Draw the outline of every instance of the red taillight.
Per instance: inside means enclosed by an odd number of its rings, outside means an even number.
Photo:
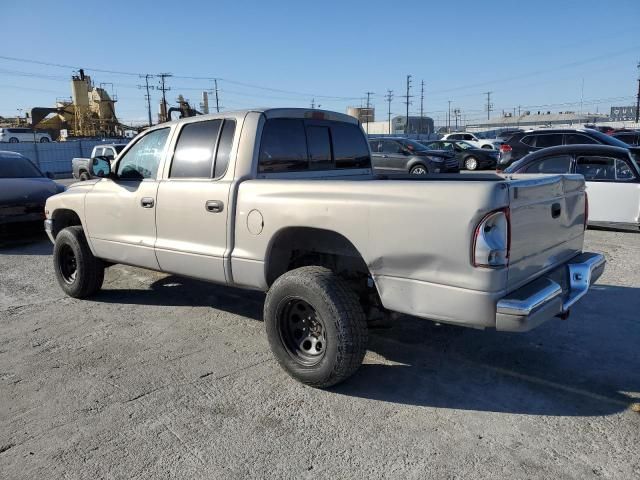
[[[512,151],[512,147],[508,144],[503,144],[501,145],[500,146],[500,152],[504,153]]]
[[[493,211],[484,216],[478,224],[475,229],[472,247],[472,263],[474,267],[500,268],[508,266],[509,261],[511,241],[510,222],[510,212],[508,207]]]
[[[586,230],[588,221],[589,209],[588,195],[586,191],[585,192],[585,203],[584,222],[584,230]]]

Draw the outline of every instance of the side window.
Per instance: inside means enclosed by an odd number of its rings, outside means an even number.
[[[113,148],[104,148],[103,155],[107,157],[111,160],[112,160],[115,158],[115,154]]]
[[[549,173],[562,174],[570,172],[571,164],[571,157],[567,155],[560,155],[562,156],[547,157],[534,162],[525,169],[524,173]]]
[[[179,135],[174,153],[169,178],[211,178],[213,171],[213,156],[222,120],[210,120],[185,124],[182,128]]]
[[[401,148],[400,144],[394,141],[388,140],[381,142],[382,146],[381,152],[385,153],[389,153],[394,154],[400,153],[402,149]]]
[[[104,148],[100,147],[96,147],[95,150],[94,157],[104,156]]]
[[[628,163],[621,159],[616,159],[616,180],[621,181],[630,181],[635,179],[636,177]]]
[[[325,169],[332,167],[331,143],[329,127],[308,125],[306,129],[309,154],[310,169]]]
[[[219,178],[225,174],[229,163],[231,150],[233,145],[233,141],[235,134],[236,124],[235,120],[225,119],[221,134],[216,156],[214,177]]]
[[[371,161],[365,138],[360,128],[354,124],[338,122],[331,124],[331,134],[332,138],[335,167],[339,169],[346,168],[370,168]]]
[[[117,173],[120,178],[125,179],[139,180],[146,179],[155,179],[166,145],[170,129],[168,127],[151,131],[137,141],[118,162]]]
[[[535,147],[536,143],[535,144],[536,137],[532,135],[528,135],[519,140],[524,144],[533,147]]]
[[[259,173],[307,170],[308,167],[307,145],[303,119],[296,119],[276,118],[267,120],[263,129],[259,157]]]
[[[565,144],[569,145],[572,144],[597,144],[598,142],[587,135],[571,133],[572,134],[565,134]]]
[[[474,137],[472,135],[468,134],[464,135],[463,138],[465,140],[469,140],[473,141],[474,139]]]
[[[587,181],[610,181],[615,180],[615,163],[616,159],[607,157],[591,156],[586,156],[577,158],[576,172],[583,175]]]
[[[544,148],[554,146],[562,145],[563,137],[562,139],[562,134],[544,134],[540,135],[537,135],[535,147],[540,148]]]
[[[370,140],[369,143],[370,148],[373,154],[374,153],[378,153],[379,151],[380,141],[376,140]]]

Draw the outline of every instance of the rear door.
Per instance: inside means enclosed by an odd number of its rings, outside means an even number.
[[[640,180],[629,158],[605,156],[586,155],[576,158],[576,172],[584,176],[587,183],[587,192],[589,196],[589,220],[594,222],[613,223],[630,223],[637,224],[640,220]]]
[[[177,133],[177,139],[170,163],[158,190],[158,208],[156,213],[157,235],[155,250],[160,267],[163,271],[195,277],[220,283],[227,282],[224,266],[224,258],[227,246],[227,228],[229,215],[228,200],[233,175],[227,169],[232,153],[236,128],[235,119],[215,119],[185,123]]]

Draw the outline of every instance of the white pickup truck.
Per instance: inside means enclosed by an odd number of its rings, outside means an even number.
[[[97,145],[93,147],[90,158],[78,157],[72,159],[72,173],[73,177],[82,181],[90,180],[91,176],[89,165],[94,158],[99,157],[106,157],[111,162],[116,158],[119,153],[123,150],[126,144],[104,144],[100,145]]]
[[[189,118],[155,126],[136,137],[112,164],[98,157],[89,166],[101,178],[80,183],[47,200],[45,228],[55,245],[53,258],[57,280],[68,296],[81,298],[100,293],[105,268],[117,262],[233,286],[267,291],[264,318],[269,343],[277,360],[291,376],[311,386],[326,387],[342,381],[357,370],[366,352],[368,319],[395,311],[453,325],[524,332],[554,317],[567,318],[570,309],[604,270],[603,255],[582,252],[587,213],[584,179],[580,175],[535,176],[461,175],[457,174],[377,176],[371,171],[371,155],[363,130],[354,118],[334,112],[302,109],[271,109],[232,112]]]

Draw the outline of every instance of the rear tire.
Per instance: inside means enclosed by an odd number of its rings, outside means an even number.
[[[9,140],[9,143],[19,143],[19,139],[15,137],[11,137]]]
[[[69,296],[76,298],[85,298],[94,294],[99,291],[103,283],[105,266],[103,262],[94,256],[88,246],[83,230],[81,226],[70,226],[59,232],[55,240],[53,255],[54,267],[57,281],[64,292]]]
[[[285,273],[275,281],[267,294],[264,310],[264,319],[268,340],[272,351],[281,367],[293,378],[307,385],[320,388],[326,388],[341,382],[348,378],[360,367],[366,352],[368,337],[366,318],[357,296],[347,283],[327,268],[315,266],[306,266]]]
[[[481,148],[485,149],[489,149],[493,150],[494,148],[490,145],[486,145],[486,144],[481,147]]]
[[[466,169],[469,170],[476,170],[478,167],[478,162],[476,158],[472,156],[470,156],[465,159],[464,164]]]
[[[90,177],[88,173],[84,171],[80,173],[79,178],[80,181],[86,181],[90,179]]]
[[[40,139],[40,143],[49,143],[49,138],[45,137],[43,137]]]

